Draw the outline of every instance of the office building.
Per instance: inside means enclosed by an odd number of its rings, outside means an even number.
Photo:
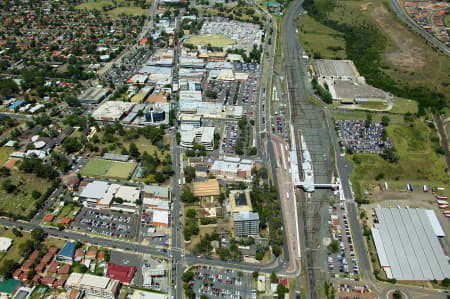
[[[65,287],[68,291],[73,289],[82,291],[87,295],[93,296],[101,298],[111,299],[116,298],[117,293],[119,285],[119,281],[110,279],[111,278],[97,276],[89,274],[72,273],[69,277],[66,282]]]
[[[259,231],[259,217],[258,213],[248,212],[241,212],[233,215],[233,227],[234,235],[238,237],[253,235],[257,235]]]

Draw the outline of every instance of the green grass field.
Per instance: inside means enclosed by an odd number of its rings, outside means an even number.
[[[111,166],[112,165],[112,161],[105,160],[99,159],[90,159],[84,166],[81,170],[80,172],[82,175],[98,177],[105,176],[108,170]]]
[[[418,106],[416,101],[400,98],[394,98],[394,105],[390,112],[395,113],[400,113],[404,114],[409,112],[413,114],[418,112]]]
[[[135,169],[137,165],[137,163],[133,162],[113,162],[111,166],[106,174],[106,177],[120,178],[125,179],[129,178]]]
[[[296,20],[298,30],[299,38],[302,44],[305,48],[308,54],[312,57],[314,53],[320,53],[321,58],[339,58],[343,59],[346,58],[345,47],[345,42],[341,33],[319,23],[309,16],[302,16]]]
[[[382,182],[387,181],[391,189],[403,189],[408,182],[417,185],[427,184],[430,186],[436,186],[438,185],[449,186],[448,175],[446,174],[444,156],[440,155],[435,152],[437,145],[430,141],[431,138],[437,136],[436,132],[428,127],[424,119],[417,119],[413,122],[405,122],[402,116],[389,115],[391,121],[386,130],[398,152],[401,161],[395,163],[391,163],[374,154],[357,154],[361,160],[360,164],[354,163],[353,160],[354,155],[347,155],[347,159],[353,162],[354,167],[351,176],[352,181],[355,194],[362,196],[365,189],[373,187]],[[365,113],[357,113],[353,115],[332,115],[336,119],[351,119],[365,119]],[[379,113],[374,116],[374,121],[378,121],[383,114]],[[384,174],[384,178],[380,181],[376,181],[376,177],[380,174]]]
[[[0,150],[0,166],[2,166],[8,159],[10,154],[14,152],[16,150],[12,147],[1,147]]]
[[[31,235],[29,232],[23,231],[22,232],[22,237],[16,237],[12,231],[12,229],[5,230],[5,228],[2,228],[1,236],[4,237],[11,238],[13,241],[13,243],[8,251],[0,254],[0,268],[3,267],[4,262],[6,259],[10,259],[19,262],[24,258],[21,251],[20,250],[20,245],[24,243],[28,240],[31,239]]]
[[[76,6],[76,9],[84,10],[82,9],[91,10],[97,10],[106,14],[112,17],[116,17],[121,15],[121,14],[138,16],[147,14],[148,10],[140,8],[141,7],[133,6],[134,2],[122,0],[115,1],[118,3],[125,6],[113,8],[113,9],[106,11],[103,10],[103,7],[115,7],[114,2],[109,0],[96,0],[94,1],[90,1],[82,3]],[[146,3],[150,3],[152,0],[147,0]]]
[[[86,164],[80,171],[81,175],[96,177],[112,178],[121,179],[125,180],[128,179],[138,164],[134,162],[127,162],[111,161],[99,159],[90,159]]]
[[[76,7],[74,8],[79,9],[96,10],[101,11],[104,6],[109,6],[109,5],[113,6],[114,5],[112,1],[106,0],[101,0],[99,1],[90,1],[82,3],[76,6]]]
[[[148,10],[143,9],[139,7],[135,7],[131,6],[133,7],[119,7],[106,12],[111,17],[117,17],[123,14],[125,15],[136,16],[148,15]]]
[[[35,200],[31,196],[32,191],[36,190],[43,194],[51,184],[49,181],[38,177],[33,174],[23,173],[13,170],[10,177],[0,179],[0,186],[6,179],[10,179],[12,183],[16,186],[16,190],[12,193],[8,193],[0,187],[0,208],[3,212],[10,213],[14,215],[27,215],[34,207]]]
[[[205,45],[209,44],[213,47],[224,47],[224,48],[234,43],[234,41],[224,35],[197,35],[195,36],[191,36],[188,40],[187,38],[186,42],[195,46],[201,45]]]

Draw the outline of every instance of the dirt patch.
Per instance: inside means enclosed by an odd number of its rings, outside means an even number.
[[[361,4],[360,10],[364,11],[368,9],[368,6],[372,4],[372,2],[369,2]]]
[[[393,21],[388,11],[385,7],[379,6],[374,9],[371,15],[384,32],[392,42],[393,46],[388,48],[385,54],[385,58],[388,63],[399,69],[406,71],[417,71],[418,68],[423,68],[425,65],[425,60],[424,58],[425,52],[422,47],[418,46],[408,30],[398,22]]]

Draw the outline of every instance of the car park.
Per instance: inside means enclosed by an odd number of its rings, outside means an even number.
[[[239,271],[227,269],[220,269],[209,266],[196,265],[193,270],[194,274],[194,280],[190,282],[190,285],[197,296],[205,295],[211,298],[232,298],[236,299],[245,298],[250,298],[252,293],[251,288],[252,280],[251,273],[243,273],[241,277],[238,272]]]
[[[347,148],[352,148],[355,153],[372,153],[381,154],[384,148],[392,147],[392,143],[389,137],[384,138],[384,128],[382,124],[373,122],[369,125],[366,125],[366,120],[336,120],[335,123],[337,134]]]
[[[73,229],[81,230],[87,233],[99,234],[105,236],[129,239],[133,239],[136,231],[136,223],[134,215],[127,215],[118,213],[114,213],[107,211],[90,209],[84,208],[76,217],[74,221],[71,225],[72,230]]]

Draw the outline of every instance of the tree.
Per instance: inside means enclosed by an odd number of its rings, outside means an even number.
[[[442,285],[447,288],[448,287],[450,286],[450,278],[446,278],[442,280]]]
[[[196,177],[195,170],[192,166],[188,166],[183,169],[186,182],[190,183]]]
[[[135,143],[131,142],[129,146],[129,152],[130,156],[131,156],[136,159],[138,159],[140,157],[140,153]]]
[[[266,179],[268,178],[268,173],[267,168],[263,167],[257,170],[257,176],[261,178]]]
[[[372,121],[372,115],[371,113],[367,113],[367,115],[365,125],[366,128],[369,128],[372,123],[373,119]]]
[[[384,126],[388,126],[390,122],[390,118],[388,116],[384,115],[383,115],[381,119],[381,121],[383,125]]]
[[[288,294],[289,290],[289,289],[284,286],[284,285],[280,283],[281,284],[278,284],[277,288],[277,292],[278,298],[285,298],[285,294]]]
[[[16,237],[22,237],[22,235],[21,231],[20,231],[15,228],[14,227],[12,231],[13,233]]]
[[[38,241],[38,242],[42,241],[42,240],[44,236],[44,231],[40,228],[36,228],[32,230],[31,235],[31,236],[34,241]]]
[[[16,190],[16,186],[12,183],[11,179],[6,179],[4,182],[3,180],[2,187],[7,193],[11,193],[15,191]]]
[[[238,271],[237,275],[239,276],[237,277],[243,277],[243,275],[244,275],[242,271]]]
[[[9,169],[5,167],[1,167],[0,170],[0,177],[6,177],[10,176],[10,169]]]
[[[386,147],[383,149],[383,153],[381,155],[382,158],[392,163],[395,163],[399,161],[400,159],[399,155],[395,147],[393,146],[391,147]]]
[[[183,273],[181,278],[183,282],[188,282],[192,280],[193,280],[194,276],[194,273],[191,271],[187,271]]]
[[[196,213],[195,209],[188,209],[186,213],[186,217],[189,218],[195,218]]]
[[[397,291],[394,291],[393,296],[394,299],[399,299],[403,298],[403,297],[400,291],[399,290],[395,290]]]
[[[77,262],[74,262],[72,266],[72,272],[79,273],[85,273],[87,272],[87,268],[84,265]]]
[[[217,92],[213,90],[206,90],[206,97],[214,99],[217,99]]]
[[[6,278],[7,278],[11,277],[13,273],[18,266],[16,262],[15,261],[10,259],[6,259],[3,263],[3,265],[0,269],[0,273]]]
[[[335,240],[334,240],[329,244],[328,249],[330,252],[335,253],[339,252],[339,243]]]
[[[256,271],[252,273],[253,279],[256,280],[258,278],[259,274],[259,272],[256,272]]]
[[[189,203],[198,202],[199,200],[199,198],[193,194],[187,186],[186,185],[183,189],[183,193],[181,194],[181,198],[182,202]]]
[[[82,146],[79,141],[78,138],[74,137],[69,137],[65,139],[63,143],[63,147],[67,153],[72,154],[70,153],[78,152],[80,149],[81,151]]]
[[[277,276],[275,272],[272,272],[270,277],[271,279],[272,280],[277,279]]]
[[[257,148],[255,147],[251,147],[248,152],[249,155],[256,155],[257,153]]]

